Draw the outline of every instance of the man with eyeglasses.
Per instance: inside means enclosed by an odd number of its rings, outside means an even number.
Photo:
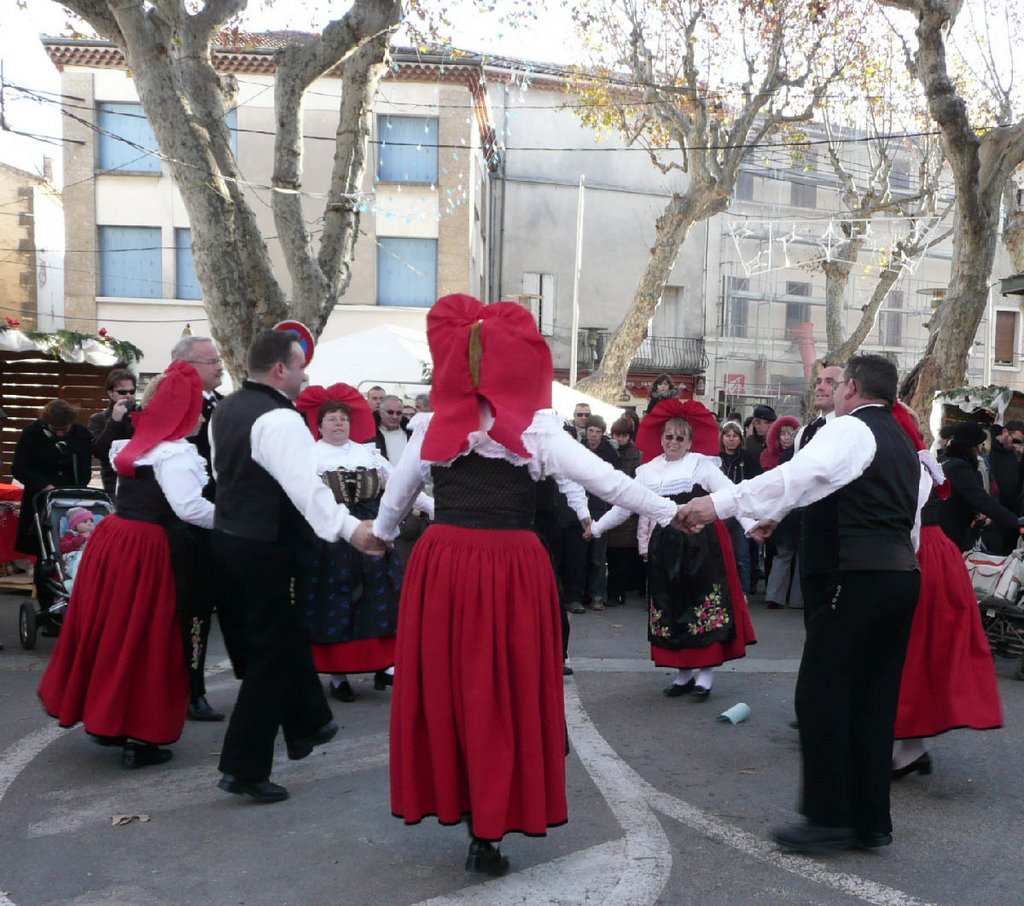
[[[103,488],[111,497],[115,494],[117,475],[109,459],[111,445],[115,440],[130,439],[134,434],[134,427],[131,416],[136,407],[135,397],[137,385],[135,376],[126,368],[114,368],[106,377],[105,388],[109,403],[106,409],[91,416],[88,423],[88,430],[91,438],[93,455],[99,462]]]
[[[388,461],[393,465],[397,465],[406,446],[411,432],[407,427],[408,419],[405,418],[401,399],[393,395],[385,395],[382,400],[379,412],[380,422],[374,439],[374,443]]]
[[[209,568],[201,570],[210,578],[205,582],[203,600],[192,601],[192,610],[181,614],[190,683],[190,701],[187,718],[194,721],[222,721],[225,714],[215,711],[206,698],[205,677],[205,664],[210,626],[219,599],[229,592],[223,587],[216,570]],[[215,502],[216,486],[212,471],[209,431],[214,409],[223,397],[217,390],[223,378],[223,363],[213,340],[208,337],[188,335],[181,338],[171,350],[171,360],[189,362],[199,374],[203,389],[202,420],[198,432],[188,438],[206,462],[209,478],[203,492],[205,499]],[[208,530],[190,526],[189,530],[197,540],[198,550],[194,553],[205,565],[213,567],[208,559],[210,555],[210,539]],[[230,651],[234,648],[233,627],[226,624],[222,612],[220,616],[221,627]]]

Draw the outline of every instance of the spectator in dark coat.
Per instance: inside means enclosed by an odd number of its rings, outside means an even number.
[[[644,414],[649,414],[655,405],[659,402],[663,400],[677,397],[679,393],[678,389],[672,381],[670,377],[667,373],[662,373],[657,376],[652,385],[649,401]]]
[[[963,551],[969,550],[974,542],[972,526],[979,514],[983,514],[1002,530],[1009,532],[1017,530],[1019,521],[1017,516],[984,491],[978,469],[979,450],[986,440],[985,430],[978,423],[971,421],[956,425],[941,466],[951,488],[950,498],[939,503],[939,523],[945,534]]]
[[[644,568],[638,552],[637,531],[638,518],[634,513],[621,525],[611,530],[604,536],[607,544],[608,592],[607,605],[612,606],[624,604],[626,592],[630,589],[641,590],[644,583]],[[643,453],[635,446],[636,422],[624,415],[612,424],[610,433],[617,446],[621,470],[631,477],[635,477],[637,467],[642,463]]]
[[[752,432],[746,440],[745,449],[759,459],[762,452],[765,448],[767,443],[767,434],[773,423],[778,419],[774,409],[770,406],[762,404],[755,407],[753,412],[752,427]]]
[[[604,611],[607,595],[607,538],[591,538],[587,543],[588,563],[585,597],[593,611]],[[621,461],[619,455],[605,434],[607,424],[602,417],[597,415],[591,415],[586,419],[585,426],[586,434],[584,443],[593,453],[616,468],[621,470]],[[608,503],[588,492],[587,497],[591,518],[595,521],[611,508]]]

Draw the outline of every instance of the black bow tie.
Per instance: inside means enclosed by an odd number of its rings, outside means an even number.
[[[823,416],[819,416],[806,426],[801,437],[801,441],[800,445],[801,449],[807,445],[813,438],[819,429],[826,424],[826,420]]]

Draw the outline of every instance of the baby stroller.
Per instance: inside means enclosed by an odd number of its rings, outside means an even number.
[[[981,610],[982,623],[993,654],[1006,657],[1020,658],[1017,674],[1017,679],[1024,679],[1024,538],[1013,551],[1006,557],[987,553],[980,545],[963,555]]]
[[[22,647],[27,650],[34,649],[38,631],[51,636],[58,634],[70,598],[64,561],[59,546],[61,537],[67,529],[67,512],[74,507],[82,507],[92,511],[97,521],[114,512],[114,503],[105,491],[89,488],[64,488],[40,492],[36,497],[35,527],[40,544],[41,556],[36,572],[36,599],[28,599],[22,603],[19,615],[19,636]]]

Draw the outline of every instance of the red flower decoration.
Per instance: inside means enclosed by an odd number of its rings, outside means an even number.
[[[4,319],[6,323],[9,327],[14,328],[20,326],[20,321],[9,316]]]
[[[103,327],[98,330],[98,335],[105,338],[108,334],[107,328]]]

